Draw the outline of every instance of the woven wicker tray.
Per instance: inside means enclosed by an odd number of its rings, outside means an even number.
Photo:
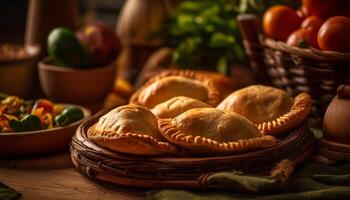
[[[212,172],[239,170],[247,173],[262,174],[266,174],[278,163],[282,160],[287,159],[293,162],[294,166],[296,166],[303,162],[312,152],[314,148],[314,136],[305,123],[294,130],[273,147],[257,151],[228,156],[206,157],[143,157],[113,152],[90,142],[86,135],[88,128],[94,124],[103,113],[94,116],[80,125],[73,139],[71,147],[71,156],[73,164],[84,174],[93,179],[101,180],[128,186],[142,187],[147,188],[206,188],[206,179]]]

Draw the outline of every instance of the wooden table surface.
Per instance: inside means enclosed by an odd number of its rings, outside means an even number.
[[[65,152],[53,155],[22,159],[0,160],[0,181],[22,193],[22,200],[38,200],[42,199],[67,200],[103,200],[107,199],[130,200],[136,200],[145,199],[145,190],[137,190],[107,183],[98,182],[94,182],[78,172],[71,163],[70,159],[69,152]]]

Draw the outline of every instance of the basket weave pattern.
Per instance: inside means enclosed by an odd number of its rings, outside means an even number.
[[[162,188],[166,187],[177,188],[205,188],[205,180],[211,173],[221,171],[230,171],[234,169],[250,173],[267,173],[279,162],[284,159],[292,160],[295,165],[301,164],[312,151],[314,142],[314,138],[312,134],[305,123],[294,130],[284,138],[275,146],[257,151],[227,156],[207,157],[186,157],[183,155],[168,157],[143,157],[119,153],[114,152],[99,146],[89,141],[86,134],[88,129],[98,120],[99,114],[89,120],[84,122],[78,129],[71,146],[71,155],[73,163],[81,172],[94,179],[102,180],[124,185],[152,188]]]

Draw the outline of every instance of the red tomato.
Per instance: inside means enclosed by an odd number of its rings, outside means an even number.
[[[263,17],[263,21],[262,23],[264,32],[267,36],[277,40],[284,41],[288,38],[288,37],[294,30],[298,29],[300,25],[302,20],[297,14],[294,10],[286,6],[281,5],[277,5],[270,8],[266,11]]]
[[[308,16],[307,9],[303,6],[302,6],[296,11],[297,13],[297,15],[303,19],[307,17]]]
[[[308,16],[315,15],[321,17],[325,17],[325,18],[336,15],[337,9],[337,5],[339,4],[338,0],[302,0],[302,7],[305,7],[306,12]]]
[[[330,51],[346,52],[350,52],[350,18],[345,17],[341,16],[337,16],[335,17],[329,18],[321,27],[318,33],[318,43],[320,47],[320,49]]]
[[[304,45],[316,48],[319,48],[317,41],[317,32],[313,31],[313,29],[307,28],[302,28],[295,31],[289,36],[287,40],[287,44],[291,46],[304,47]]]
[[[313,29],[318,32],[319,28],[321,27],[324,22],[325,21],[317,16],[311,16],[307,17],[303,22],[302,21],[301,28],[309,28]]]

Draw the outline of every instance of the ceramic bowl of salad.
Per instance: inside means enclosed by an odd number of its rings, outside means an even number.
[[[77,127],[83,120],[91,115],[90,111],[83,107],[76,105],[54,103],[46,99],[30,100],[24,100],[14,96],[0,95],[0,157],[26,156],[31,155],[48,153],[68,149],[69,145]]]

